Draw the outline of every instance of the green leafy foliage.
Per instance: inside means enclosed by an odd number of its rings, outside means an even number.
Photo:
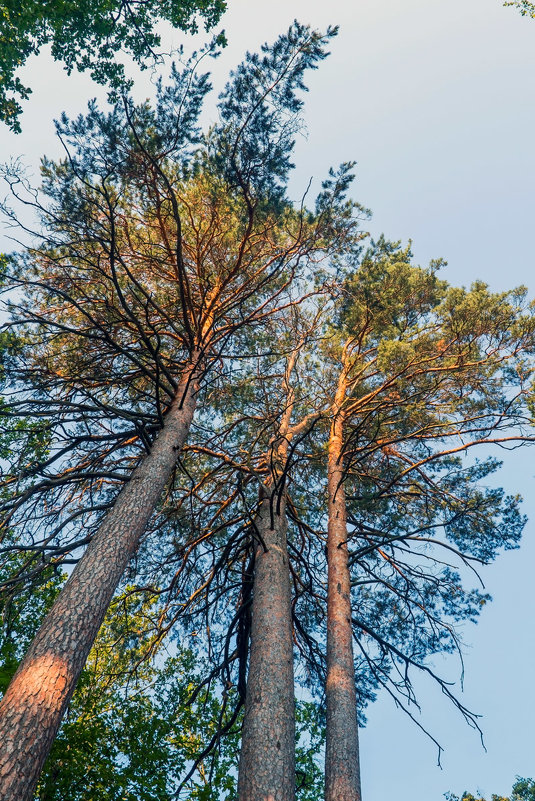
[[[323,718],[316,703],[306,702],[297,702],[296,707],[296,796],[299,801],[321,801],[324,797],[324,785],[323,766],[320,762],[325,740],[325,728]]]
[[[535,801],[535,781],[531,779],[526,779],[517,777],[512,789],[510,797],[504,797],[493,794],[490,801]],[[445,794],[446,801],[486,801],[483,798],[477,797],[470,793],[466,792],[460,797],[450,793]]]
[[[22,110],[18,100],[27,98],[32,90],[22,83],[16,72],[30,56],[39,52],[43,45],[51,44],[53,59],[63,62],[68,74],[74,69],[89,71],[96,83],[107,84],[116,91],[126,86],[124,66],[116,58],[117,53],[124,52],[142,67],[157,59],[161,39],[156,27],[162,20],[183,31],[196,32],[198,25],[198,17],[202,18],[207,29],[215,24],[226,7],[224,0],[64,0],[54,2],[3,0],[0,4],[0,119],[16,132],[20,131],[19,117]]]
[[[49,567],[40,575],[39,584],[27,583],[24,589],[11,596],[6,590],[0,596],[0,611],[2,622],[2,629],[0,633],[0,694],[4,693],[19,663],[37,631],[43,616],[51,606],[63,583],[65,577],[53,567]],[[0,568],[0,583],[16,574],[17,564],[22,565],[22,557],[15,555],[8,564]],[[6,538],[3,543],[8,543],[10,539]]]
[[[36,801],[88,801],[91,797],[109,801],[173,801],[179,788],[193,801],[233,801],[236,797],[236,781],[242,716],[207,757],[200,762],[192,778],[182,786],[184,776],[225,719],[221,719],[221,699],[216,689],[204,689],[190,701],[203,676],[203,663],[191,648],[175,649],[172,655],[161,649],[157,635],[158,604],[128,587],[114,601],[98,636],[42,775],[35,797]],[[49,568],[50,577],[40,574],[40,584],[3,602],[3,629],[0,641],[0,694],[4,692],[23,655],[66,577]],[[296,753],[298,801],[320,801],[323,793],[323,775],[318,761],[324,742],[324,729],[316,704],[300,701],[297,705]]]
[[[445,794],[446,801],[486,801],[483,798],[477,797],[470,793],[465,792],[460,798],[456,796],[449,793]],[[493,794],[492,797],[492,801],[511,801],[511,799]]]
[[[236,781],[242,716],[207,757],[200,762],[192,778],[183,785],[183,778],[224,719],[220,720],[221,702],[217,691],[208,688],[193,696],[203,674],[203,662],[191,648],[178,649],[171,655],[159,649],[154,634],[158,610],[157,603],[127,589],[114,602],[99,634],[41,778],[36,797],[40,801],[86,801],[91,798],[107,801],[173,801],[179,792],[192,801],[230,801],[236,798]],[[297,705],[297,798],[301,801],[320,801],[322,794],[322,773],[317,759],[325,736],[315,704],[302,702]]]
[[[521,15],[525,16],[529,16],[535,19],[535,4],[527,0],[511,0],[503,4],[506,6],[511,6],[515,7],[519,10]]]
[[[157,614],[156,602],[127,590],[114,601],[97,639],[41,778],[36,797],[42,801],[85,800],[94,796],[106,801],[121,799],[128,801],[172,801],[186,770],[203,749],[217,727],[220,703],[215,693],[209,689],[202,691],[191,705],[189,700],[200,679],[202,665],[191,649],[184,648],[171,655],[158,651],[153,635]],[[199,767],[186,787],[189,798],[205,801],[224,801],[233,797],[239,734],[238,725]]]

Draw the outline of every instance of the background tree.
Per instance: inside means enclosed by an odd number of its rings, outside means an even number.
[[[512,0],[509,2],[505,2],[504,5],[507,6],[513,6],[519,9],[520,13],[524,16],[529,16],[535,19],[535,4],[527,0]]]
[[[24,85],[16,73],[31,55],[38,54],[44,45],[50,44],[53,58],[63,63],[68,74],[74,69],[82,71],[89,70],[92,78],[99,84],[108,84],[115,94],[125,91],[133,82],[126,80],[124,65],[117,60],[117,55],[124,52],[143,68],[162,59],[159,52],[161,38],[157,30],[158,23],[165,22],[185,32],[196,32],[200,17],[208,30],[218,21],[226,6],[225,0],[179,0],[175,3],[162,0],[85,0],[81,2],[45,3],[36,0],[20,3],[15,0],[3,0],[0,4],[0,119],[16,132],[21,132],[19,119],[22,109],[18,99],[26,99],[32,90]]]
[[[152,799],[156,793],[159,798],[172,801],[189,764],[203,749],[218,724],[220,702],[209,688],[198,694],[194,704],[188,702],[203,667],[191,649],[172,648],[173,654],[154,647],[154,635],[158,618],[157,599],[128,587],[114,600],[92,650],[65,720],[48,759],[37,789],[36,798],[48,801],[62,801],[70,798],[83,800],[92,792],[102,799]],[[235,726],[219,747],[198,765],[195,774],[187,785],[188,797],[213,801],[233,797],[235,781],[233,773],[237,759],[239,727]]]
[[[511,796],[506,798],[493,794],[490,801],[532,801],[535,797],[535,782],[531,779],[525,779],[518,777],[512,788]],[[464,792],[461,798],[451,793],[445,793],[446,801],[485,801],[485,799],[477,798],[472,793]]]

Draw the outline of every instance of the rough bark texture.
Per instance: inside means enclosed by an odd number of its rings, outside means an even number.
[[[197,388],[189,370],[184,375],[175,399],[165,418],[165,424],[149,454],[135,470],[129,482],[120,493],[113,508],[107,515],[46,618],[8,688],[0,707],[0,798],[4,801],[28,801],[32,798],[44,762],[49,752],[66,708],[108,607],[130,558],[134,554],[151,515],[167,483],[188,433],[194,412]]]
[[[338,414],[333,421],[329,445],[328,472],[328,546],[327,668],[326,691],[326,744],[325,801],[360,801],[361,797],[355,680],[352,639],[350,584],[350,575],[348,562],[346,508],[343,478],[342,450],[343,420]]]
[[[239,770],[238,793],[239,801],[292,801],[295,797],[295,725],[291,604],[284,501],[278,515],[275,500],[271,514],[269,497],[263,497],[256,524],[267,551],[259,544],[256,554],[252,614],[251,645],[245,712]]]

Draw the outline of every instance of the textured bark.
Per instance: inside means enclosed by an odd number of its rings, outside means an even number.
[[[131,479],[118,496],[113,508],[105,518],[46,618],[9,686],[0,707],[0,798],[4,801],[31,801],[44,762],[48,754],[80,674],[117,586],[131,557],[136,551],[149,519],[168,481],[191,425],[198,388],[190,367],[184,374],[175,399],[166,416],[164,425],[149,454],[133,473]]]
[[[251,646],[244,721],[239,769],[238,794],[239,801],[292,801],[295,796],[295,725],[291,604],[284,499],[278,515],[275,500],[271,514],[270,498],[266,496],[262,500],[256,525],[268,551],[259,544],[256,555],[252,612]]]
[[[325,797],[327,801],[360,801],[361,797],[355,679],[352,640],[350,584],[350,575],[348,562],[346,508],[343,475],[342,451],[343,443],[343,418],[337,413],[332,424],[329,445],[328,468],[328,542],[327,546],[328,566],[327,645]]]

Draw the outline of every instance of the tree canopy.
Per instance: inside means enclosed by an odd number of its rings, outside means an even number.
[[[200,17],[208,30],[217,22],[226,6],[225,0],[90,0],[54,2],[3,0],[0,4],[0,118],[14,131],[20,131],[19,117],[22,109],[18,99],[26,99],[31,92],[31,88],[24,85],[16,73],[31,55],[37,54],[45,44],[50,44],[53,58],[63,63],[68,73],[75,69],[82,71],[89,70],[92,78],[98,83],[107,84],[115,91],[125,87],[125,70],[117,55],[124,52],[143,68],[158,58],[161,38],[157,29],[158,23],[165,22],[186,32],[196,32]]]

